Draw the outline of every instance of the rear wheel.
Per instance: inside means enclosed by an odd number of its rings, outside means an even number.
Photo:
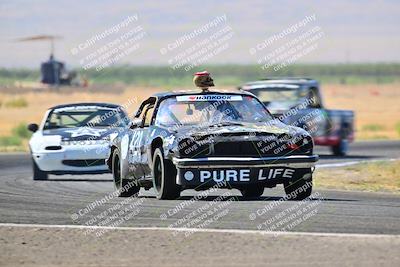
[[[240,189],[241,193],[244,198],[256,198],[260,197],[263,193],[264,191],[264,187],[262,186],[251,186]]]
[[[34,159],[32,157],[33,167],[33,180],[47,180],[48,178],[48,173],[44,171],[40,170]]]
[[[152,174],[153,178],[153,185],[155,190],[157,194],[157,199],[175,199],[179,197],[181,191],[180,186],[176,184],[176,179],[177,171],[173,163],[169,160],[164,159],[162,151],[160,148],[157,148],[154,153],[153,158]]]
[[[135,181],[124,179],[121,176],[121,169],[119,152],[118,148],[113,151],[112,162],[112,169],[114,184],[116,189],[119,190],[119,196],[122,197],[128,197],[132,196],[136,194],[140,191],[140,186],[138,186],[135,182]]]
[[[313,183],[312,182],[312,173],[310,172],[305,174],[310,175],[309,179],[306,180],[302,178],[298,178],[290,180],[284,183],[284,189],[286,194],[288,198],[288,200],[302,200],[310,196],[312,192]]]
[[[348,148],[348,140],[346,139],[341,139],[338,145],[330,147],[332,152],[335,156],[345,156],[347,154]]]

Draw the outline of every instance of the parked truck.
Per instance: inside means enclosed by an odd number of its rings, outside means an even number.
[[[280,77],[278,78],[272,78],[246,83],[238,89],[250,92],[257,96],[266,106],[273,115],[288,124],[304,128],[311,134],[316,145],[329,146],[333,154],[337,156],[343,156],[347,154],[349,143],[354,140],[354,112],[349,110],[334,110],[326,109],[324,105],[318,81],[308,78],[285,78]]]

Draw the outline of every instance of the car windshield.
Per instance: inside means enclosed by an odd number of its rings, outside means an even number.
[[[44,126],[44,130],[61,128],[82,127],[121,127],[126,125],[126,117],[124,113],[117,109],[104,108],[100,107],[67,107],[65,108],[56,109],[51,112],[47,118]]]
[[[263,105],[253,96],[241,95],[227,95],[211,94],[209,95],[187,95],[168,98],[161,102],[156,118],[155,124],[159,126],[190,125],[203,125],[207,126],[224,125],[239,125],[243,123],[253,123],[271,121],[273,118]]]
[[[267,85],[269,86],[260,87],[253,89],[249,90],[254,94],[264,103],[268,106],[273,105],[277,105],[285,107],[291,107],[300,102],[302,98],[299,93],[299,86],[295,85]]]

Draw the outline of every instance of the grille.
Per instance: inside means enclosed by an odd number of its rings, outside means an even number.
[[[63,148],[60,146],[47,146],[46,145],[45,150],[60,150]]]
[[[297,141],[295,146],[290,146],[289,143],[291,139],[290,138],[284,139],[280,135],[280,142],[277,138],[269,139],[264,138],[257,141],[230,141],[216,142],[210,145],[209,143],[205,144],[200,144],[196,142],[185,140],[187,145],[181,147],[180,151],[180,155],[184,157],[196,158],[208,156],[237,157],[257,157],[280,156],[284,156],[304,154],[312,154],[312,140],[307,137],[308,144],[303,145],[303,139]]]
[[[216,143],[214,146],[214,154],[217,156],[258,156],[262,153],[258,147],[257,149],[257,145],[256,142],[225,142],[223,143]]]
[[[208,144],[202,144],[200,139],[197,141],[201,142],[197,142],[192,139],[188,138],[185,139],[181,140],[179,143],[179,151],[180,155],[184,157],[195,158],[201,157],[207,155],[209,152],[208,148],[209,148]]]
[[[84,160],[63,160],[62,162],[64,165],[76,167],[83,167],[98,166],[105,165],[105,163],[104,159],[88,159]]]

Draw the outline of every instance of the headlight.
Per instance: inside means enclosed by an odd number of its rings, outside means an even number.
[[[109,138],[105,139],[95,140],[93,141],[95,146],[96,143],[97,145],[100,144],[109,144],[110,140]]]
[[[97,145],[109,144],[110,140],[110,139],[108,136],[107,138],[96,140],[90,140],[92,139],[84,140],[65,140],[61,141],[61,145],[64,146],[71,146],[75,145],[78,146]]]
[[[64,141],[61,141],[60,145],[61,143],[61,146],[66,146],[71,145],[71,141],[66,140],[62,140]]]

